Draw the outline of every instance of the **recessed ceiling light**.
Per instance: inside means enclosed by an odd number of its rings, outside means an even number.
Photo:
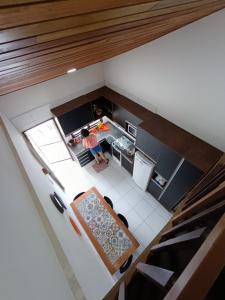
[[[76,71],[77,69],[76,68],[72,68],[72,69],[67,70],[67,73],[72,73]]]

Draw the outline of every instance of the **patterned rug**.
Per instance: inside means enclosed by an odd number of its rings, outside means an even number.
[[[98,164],[95,162],[92,166],[97,173],[101,172],[102,171],[109,166],[108,165],[108,164],[103,161],[102,161]]]

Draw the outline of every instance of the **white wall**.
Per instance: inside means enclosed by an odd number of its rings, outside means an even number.
[[[79,70],[74,73],[64,75],[30,87],[6,95],[0,97],[0,111],[4,113],[14,124],[21,132],[39,123],[51,118],[50,109],[65,102],[96,89],[104,85],[103,72],[102,64],[96,64]]]
[[[5,300],[50,300],[48,299],[60,300],[64,299],[69,300],[74,300],[72,293],[57,259],[54,251],[34,206],[32,196],[23,177],[0,124],[0,143],[1,147],[0,156],[0,188],[1,192],[0,213],[0,299]]]
[[[113,58],[104,63],[104,74],[106,85],[113,88],[123,94],[131,97],[138,102],[147,106],[174,123],[222,150],[225,151],[225,140],[224,136],[225,120],[225,85],[224,81],[225,77],[225,9],[214,14],[180,29],[143,46]]]
[[[65,198],[68,197],[58,188],[50,183],[42,172],[41,167],[33,157],[27,147],[22,136],[11,123],[7,118],[3,116],[4,122],[6,126],[16,150],[38,198],[59,241],[86,298],[92,300],[100,300],[112,287],[115,283],[115,281],[100,258],[83,229],[81,225],[79,227],[82,233],[82,237],[79,237],[74,231],[68,219],[68,214],[66,211],[62,216],[56,209],[49,198],[49,194],[56,190],[67,204],[70,200]],[[12,190],[10,176],[15,170],[9,165],[2,164],[1,167],[2,174],[9,179],[5,189],[6,194]],[[30,252],[34,251],[34,257],[37,251],[42,253],[44,245],[37,246],[39,239],[33,243],[33,239],[37,238],[34,233],[30,240],[28,247]],[[14,216],[8,209],[7,213],[2,211],[0,213],[5,214],[5,218],[1,220],[0,233],[2,226],[7,233],[7,225]],[[10,199],[9,205],[12,210],[19,208],[18,197],[15,195],[7,198]],[[26,218],[25,214],[30,207],[26,208],[27,202],[18,211],[21,219]],[[27,231],[32,227],[32,216],[28,214],[26,222]],[[64,297],[59,293],[60,297],[49,297],[48,299],[71,299],[68,297]],[[69,214],[79,223],[70,207],[68,207]],[[12,253],[16,256],[16,245],[12,244]],[[18,229],[17,234],[21,235],[21,229],[26,226],[22,224]],[[5,300],[12,300],[16,299],[26,300],[26,298],[2,298]],[[4,259],[11,260],[6,251]],[[31,286],[35,284],[32,277],[29,282]],[[42,299],[44,300],[48,298],[40,297],[36,300]],[[39,256],[37,256],[36,263],[39,263]],[[18,174],[15,174],[15,180],[17,180]],[[15,269],[15,276],[19,276]],[[8,180],[5,178],[3,184]],[[16,182],[16,186],[21,184]],[[14,228],[16,230],[15,219]],[[25,239],[29,241],[29,236]],[[29,299],[37,299],[31,297]],[[8,167],[11,172],[8,172]],[[50,273],[46,272],[47,276]],[[17,192],[16,188],[15,193]],[[0,294],[1,296],[1,287]]]

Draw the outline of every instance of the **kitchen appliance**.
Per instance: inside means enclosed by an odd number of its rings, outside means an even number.
[[[116,144],[114,140],[111,145],[112,145],[112,157],[120,166],[121,164],[121,151]]]
[[[136,151],[135,154],[134,163],[133,174],[133,178],[135,182],[141,189],[145,191],[146,190],[150,179],[153,172],[154,166],[155,168],[155,163],[154,163],[145,156],[139,151]]]
[[[135,147],[132,141],[124,135],[122,135],[122,136],[116,139],[112,143],[112,155],[113,159],[121,165],[121,152],[123,152],[123,154],[130,156],[134,155]]]
[[[115,138],[113,136],[109,135],[107,136],[106,137],[106,141],[111,145],[115,140]]]
[[[137,127],[130,123],[131,122],[125,121],[126,125],[126,129],[127,133],[129,133],[132,137],[136,138],[137,134]]]
[[[130,139],[123,135],[122,136],[118,138],[115,140],[115,144],[119,149],[123,150],[127,150],[131,148],[134,148],[134,145],[132,141],[130,141]]]

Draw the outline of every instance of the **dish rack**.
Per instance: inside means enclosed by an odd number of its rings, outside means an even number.
[[[112,144],[115,140],[115,138],[113,136],[109,135],[106,137],[106,141],[110,144]]]

